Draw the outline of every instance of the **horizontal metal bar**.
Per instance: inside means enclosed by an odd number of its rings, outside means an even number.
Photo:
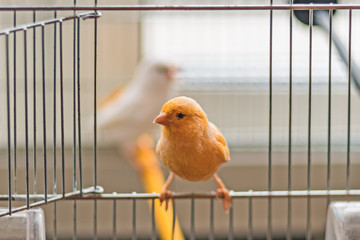
[[[237,192],[231,191],[230,194],[232,198],[266,198],[270,197],[274,198],[295,197],[325,197],[332,196],[334,197],[339,196],[355,197],[360,196],[360,189],[355,189],[351,190],[302,190],[280,191],[251,191],[253,190]],[[103,193],[103,188],[99,186],[96,189],[93,187],[83,189],[83,196],[80,195],[80,190],[65,194],[64,199],[72,200],[105,199],[111,200],[122,199],[157,199],[160,195],[156,193]],[[203,199],[216,198],[216,192],[202,193],[175,193],[174,191],[172,197],[179,199],[201,198]],[[17,201],[26,201],[26,194],[17,194],[12,196],[12,200]],[[30,200],[34,201],[39,200],[39,201],[44,199],[44,195],[38,194],[30,194]],[[62,194],[49,194],[48,197],[55,198],[62,196]],[[8,200],[8,195],[0,195],[0,201]]]
[[[355,189],[353,190],[310,190],[274,191],[251,191],[253,190],[238,192],[230,191],[231,198],[285,198],[289,197],[294,198],[321,197],[360,197],[360,189]],[[61,200],[126,200],[141,199],[146,200],[159,198],[159,194],[155,193],[103,193],[103,188],[99,186],[95,187],[97,188],[91,187],[83,189],[83,195],[81,195],[79,190],[65,194],[65,198],[62,194],[49,194],[47,203]],[[216,192],[211,192],[209,193],[173,193],[172,197],[178,199],[192,199],[196,198],[205,199],[212,199],[216,198]],[[30,203],[30,208],[36,207],[45,204],[44,195],[36,194],[32,194],[29,196],[31,201],[37,201],[31,204]],[[11,197],[13,201],[26,201],[26,194],[18,194]],[[12,213],[26,210],[26,205],[24,206],[13,209]],[[0,201],[8,201],[8,195],[0,195]],[[10,214],[9,212],[0,213],[0,217]]]
[[[47,195],[47,202],[45,202],[45,196],[43,195],[36,194],[32,194],[29,196],[30,200],[35,201],[37,201],[29,205],[29,208],[32,208],[40,206],[48,203],[57,201],[69,198],[70,199],[74,199],[72,198],[80,194],[80,190],[79,190],[65,194],[65,198],[62,194],[51,194]],[[99,194],[103,192],[103,188],[99,186],[95,187],[97,188],[91,187],[83,189],[83,194]],[[17,201],[26,201],[27,195],[25,194],[18,194],[16,195],[12,195],[11,199]],[[11,214],[22,211],[28,209],[28,206],[25,205],[20,207],[14,208],[12,209]],[[10,214],[10,213],[11,212],[8,211],[0,213],[0,217],[6,216]],[[0,200],[8,200],[8,195],[0,195]]]
[[[12,209],[11,214],[22,211],[32,208],[40,206],[46,204],[45,200],[40,201],[36,202],[35,202],[29,205],[30,206],[25,205],[20,207],[14,208]],[[48,198],[47,200],[47,204],[48,203],[60,200],[62,199],[62,196],[60,195],[52,198]],[[0,217],[6,216],[9,215],[9,211],[1,213],[0,212]]]
[[[100,17],[102,13],[98,12],[88,12],[86,13],[78,14],[65,17],[56,18],[37,22],[21,25],[11,28],[5,29],[0,31],[0,35],[4,35],[15,32],[19,31],[23,31],[25,30],[43,26],[43,25],[47,25],[66,21],[71,20],[76,18],[80,18],[84,19]]]
[[[283,5],[114,5],[92,6],[4,6],[0,7],[0,11],[72,11],[90,10],[101,11],[143,11],[166,10],[176,11],[183,10],[251,10],[291,10],[289,9],[298,10],[307,10],[311,9],[315,10],[324,9],[360,9],[360,4],[292,4],[294,5],[286,4]]]
[[[360,196],[360,189],[355,190],[309,190],[311,191],[305,190],[279,191],[251,191],[237,192],[231,191],[229,195],[233,198],[266,198],[270,197],[274,198],[295,197],[317,197],[340,196],[349,196],[347,197],[356,196]],[[158,198],[160,194],[154,193],[116,193],[108,194],[93,194],[81,196],[75,196],[70,199],[113,199],[151,199]],[[201,198],[205,199],[212,198],[216,198],[216,192],[204,193],[177,193],[173,192],[172,197],[178,199]]]

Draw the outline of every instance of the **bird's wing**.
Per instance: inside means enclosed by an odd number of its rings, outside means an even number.
[[[228,147],[225,139],[220,131],[216,126],[216,125],[210,122],[209,123],[209,124],[211,128],[213,136],[216,139],[217,143],[217,144],[221,149],[224,154],[224,162],[228,162],[230,159],[230,155]]]
[[[107,106],[113,102],[114,102],[114,100],[120,97],[123,93],[125,89],[125,86],[121,86],[112,91],[108,96],[101,101],[99,105],[99,109],[101,109]]]
[[[103,129],[113,129],[116,127],[123,127],[123,124],[128,125],[132,123],[134,110],[132,110],[135,105],[135,108],[139,100],[134,96],[134,92],[133,88],[127,87],[120,87],[112,91],[104,100],[101,101],[98,110],[98,128]]]

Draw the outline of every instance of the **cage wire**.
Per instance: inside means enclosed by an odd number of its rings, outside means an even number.
[[[154,214],[157,207],[159,194],[133,192],[139,187],[134,176],[127,172],[125,164],[110,157],[117,154],[114,150],[103,148],[106,144],[98,142],[96,126],[96,108],[98,100],[98,91],[108,78],[118,80],[106,72],[106,66],[118,56],[106,59],[104,52],[115,55],[119,52],[108,46],[104,39],[113,30],[108,42],[127,44],[126,36],[117,33],[114,21],[108,26],[101,24],[104,18],[113,21],[114,16],[137,14],[134,18],[143,20],[141,27],[130,22],[128,27],[136,26],[145,40],[137,45],[149,56],[158,52],[179,55],[177,61],[182,69],[179,92],[197,99],[224,133],[230,146],[233,166],[221,170],[227,173],[223,180],[230,186],[233,206],[227,215],[220,209],[210,186],[182,183],[185,187],[178,186],[173,196],[174,208],[186,237],[190,239],[255,239],[260,238],[313,239],[324,236],[327,205],[333,200],[357,200],[360,196],[358,156],[360,143],[358,71],[354,42],[360,34],[354,27],[359,20],[359,4],[275,4],[271,3],[252,5],[157,5],[67,6],[0,6],[1,15],[5,19],[0,32],[1,56],[0,122],[1,126],[1,205],[7,208],[1,217],[38,206],[45,208],[47,236],[54,239],[158,238]],[[202,32],[201,27],[227,39],[243,39],[247,44],[241,50],[225,41],[219,49],[201,39],[195,43],[196,29]],[[308,10],[308,25],[301,25],[294,17],[295,10]],[[84,120],[85,113],[91,113],[94,119],[90,137],[85,133]],[[254,21],[251,28],[247,28],[246,18],[254,19],[261,15],[266,20],[264,24]],[[266,38],[255,39],[250,33],[258,25]],[[335,10],[342,25],[339,36],[335,32]],[[216,50],[231,55],[225,62],[218,58]],[[201,18],[203,11],[208,25],[195,20],[185,23],[187,19]],[[285,30],[286,37],[279,38],[277,23]],[[259,52],[252,52],[251,42],[259,43]],[[121,181],[126,185],[123,193],[117,193]],[[211,48],[214,58],[206,58]],[[287,54],[278,56],[279,47]],[[105,184],[105,178],[113,174],[112,179]],[[315,41],[321,34],[326,41]],[[236,28],[242,29],[246,34],[237,33]],[[222,24],[231,25],[226,29],[221,29]],[[188,194],[190,188],[200,190]],[[299,37],[296,31],[307,32]],[[322,31],[316,29],[315,25],[321,25]],[[132,56],[132,61],[136,62],[138,56]],[[318,15],[317,10],[328,10]],[[166,45],[157,39],[170,42]],[[295,45],[301,42],[300,51]]]

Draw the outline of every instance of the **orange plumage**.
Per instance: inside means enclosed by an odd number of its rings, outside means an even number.
[[[229,192],[216,174],[221,164],[230,161],[230,155],[226,142],[219,129],[213,123],[209,122],[205,113],[199,104],[193,99],[186,97],[178,97],[170,100],[163,106],[161,112],[154,121],[162,125],[162,133],[157,145],[156,150],[164,164],[173,173],[186,180],[195,181],[208,180],[213,176],[219,186],[218,195],[224,197],[223,202],[225,210],[231,207]],[[162,202],[172,195],[167,189],[174,175],[170,174],[168,183],[165,186],[160,198]]]

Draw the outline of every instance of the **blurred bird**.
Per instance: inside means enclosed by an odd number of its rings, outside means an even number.
[[[145,191],[149,193],[159,192],[164,184],[164,176],[159,165],[153,148],[152,137],[146,134],[153,126],[152,121],[157,114],[163,103],[171,97],[172,93],[172,88],[175,82],[175,76],[178,70],[176,66],[161,62],[154,62],[144,61],[140,63],[132,80],[126,88],[117,88],[101,102],[97,112],[97,126],[100,134],[111,140],[122,152],[126,160],[134,167],[142,181]],[[155,208],[154,214],[158,229],[161,239],[171,239],[183,240],[184,238],[178,221],[175,225],[171,224],[173,217],[160,208]]]
[[[126,88],[120,88],[116,89],[106,98],[102,101],[98,109],[97,116],[97,126],[101,134],[111,139],[127,154],[131,153],[138,137],[143,133],[148,131],[153,127],[151,121],[157,114],[159,109],[162,105],[171,95],[173,83],[175,82],[175,75],[177,71],[177,67],[161,62],[156,62],[143,61],[139,65],[133,78]]]
[[[223,206],[226,211],[231,207],[231,198],[228,190],[216,174],[221,164],[230,161],[230,156],[229,149],[223,136],[219,130],[213,123],[209,122],[205,113],[199,104],[193,99],[182,96],[170,100],[164,104],[159,115],[155,118],[154,123],[162,124],[162,129],[161,136],[156,146],[156,150],[164,164],[171,172],[160,194],[160,202],[165,201],[167,209],[168,205],[168,201],[171,197],[171,193],[168,189],[170,184],[174,177],[174,174],[184,179],[191,181],[196,181],[207,180],[213,177],[218,185],[217,197],[223,197]]]

